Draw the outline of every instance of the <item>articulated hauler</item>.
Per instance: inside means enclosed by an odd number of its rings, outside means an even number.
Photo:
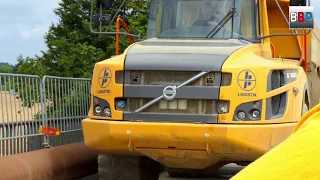
[[[298,120],[311,108],[319,103],[319,86],[320,46],[320,33],[316,24],[313,30],[289,30],[289,6],[306,6],[307,2],[302,0],[151,0],[147,32],[147,39],[133,43],[120,54],[117,49],[116,55],[95,64],[92,81],[91,97],[91,107],[88,117],[82,121],[85,144],[100,153],[98,158],[99,168],[99,178],[104,179],[153,180],[158,178],[163,166],[171,176],[180,176],[186,174],[198,174],[211,172],[229,163],[246,165],[254,161],[286,139],[292,132]],[[93,33],[114,34],[118,43],[119,35],[127,35],[132,38],[139,37],[131,34],[121,18],[117,18],[117,24],[123,23],[128,33],[120,32],[117,26],[117,32],[102,31],[103,26],[109,26],[118,16],[102,13],[112,7],[112,0],[92,0],[92,13],[95,6],[101,13],[91,16],[91,24],[99,25],[99,29],[91,27]]]

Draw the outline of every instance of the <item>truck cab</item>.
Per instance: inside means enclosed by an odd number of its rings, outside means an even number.
[[[312,34],[305,35],[301,32],[291,31],[282,13],[289,14],[289,0],[151,0],[147,32],[147,39],[130,45],[121,54],[96,63],[93,71],[91,108],[88,117],[82,121],[85,145],[99,152],[99,177],[112,180],[120,176],[126,179],[158,179],[161,167],[166,167],[171,176],[178,176],[191,171],[195,173],[211,172],[228,163],[248,164],[261,156],[290,136],[298,120],[311,108],[310,93],[307,75],[302,63],[307,61],[305,51],[310,52],[303,40]],[[100,7],[110,5],[111,1],[100,1]],[[114,175],[115,171],[126,172]],[[297,33],[301,35],[288,35],[288,33]],[[122,165],[117,167],[115,161]]]

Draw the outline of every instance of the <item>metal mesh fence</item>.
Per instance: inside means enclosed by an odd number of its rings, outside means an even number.
[[[80,78],[69,78],[45,76],[41,79],[39,76],[15,74],[8,74],[0,73],[0,156],[3,156],[31,151],[43,148],[44,143],[51,146],[55,146],[83,141],[81,120],[86,117],[89,110],[90,96],[90,90],[91,80]],[[46,137],[41,133],[38,132],[40,126],[50,127],[61,130],[62,135],[57,137]]]
[[[44,97],[47,101],[47,110],[45,116],[47,126],[61,130],[64,135],[57,137],[50,137],[50,145],[53,146],[83,141],[82,132],[82,126],[81,121],[86,117],[89,110],[90,94],[90,85],[91,81],[87,79],[75,78],[66,78],[46,76],[43,79],[44,93],[45,91]],[[71,137],[67,136],[68,133]]]

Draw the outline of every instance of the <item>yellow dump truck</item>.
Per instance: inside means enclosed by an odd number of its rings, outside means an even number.
[[[99,178],[104,179],[153,180],[158,179],[162,167],[166,167],[171,176],[180,176],[186,174],[199,174],[213,171],[226,164],[233,163],[245,165],[251,163],[286,139],[292,132],[300,117],[319,102],[319,71],[320,53],[319,30],[315,24],[314,30],[289,30],[289,5],[298,5],[306,1],[282,0],[151,0],[147,34],[147,39],[132,44],[120,54],[95,64],[92,81],[91,97],[91,107],[88,117],[82,121],[85,144],[100,153],[98,158],[99,168]],[[101,14],[90,18],[101,25],[108,25],[111,16]],[[96,5],[102,9],[111,8],[112,0],[99,0]],[[92,0],[92,10],[95,4]],[[113,33],[99,31],[105,34]]]

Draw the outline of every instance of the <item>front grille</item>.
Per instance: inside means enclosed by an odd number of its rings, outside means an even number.
[[[126,84],[137,85],[175,85],[180,84],[186,81],[199,73],[200,72],[193,72],[185,71],[187,72],[175,71],[129,71],[125,73],[130,73],[130,75],[125,77],[129,77],[131,78],[126,80]],[[214,72],[210,72],[202,77],[187,85],[188,86],[213,86],[214,84]]]
[[[171,101],[167,101],[163,99],[150,106],[141,112],[163,113],[173,113],[194,114],[212,114],[213,112],[213,100],[199,100],[189,99],[187,100],[179,99]],[[153,99],[128,98],[128,105],[126,111],[132,112],[136,110],[148,102],[152,100]]]

